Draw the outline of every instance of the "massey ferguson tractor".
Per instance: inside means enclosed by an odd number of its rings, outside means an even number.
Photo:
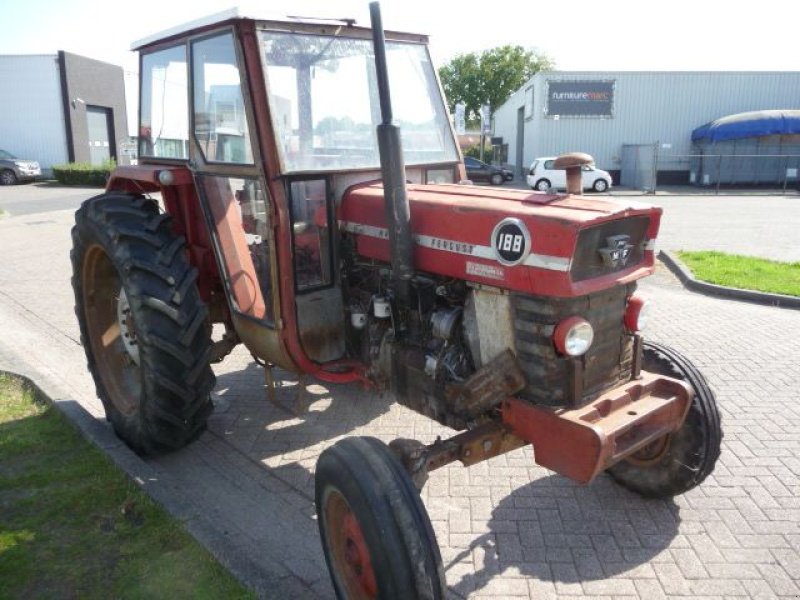
[[[445,588],[441,556],[419,492],[432,471],[457,460],[468,466],[531,443],[536,463],[584,484],[605,471],[622,485],[646,497],[669,497],[694,488],[712,472],[721,449],[720,417],[713,392],[691,362],[671,348],[642,340],[648,304],[636,293],[636,281],[654,272],[654,246],[662,210],[653,206],[580,195],[580,168],[590,157],[574,154],[559,157],[573,193],[559,194],[472,186],[468,181],[424,35],[383,31],[377,3],[371,4],[372,28],[358,27],[354,21],[262,20],[225,12],[137,43],[140,59],[139,162],[115,169],[105,193],[86,201],[76,213],[72,257],[76,309],[88,363],[109,421],[121,439],[143,456],[184,448],[200,435],[213,408],[209,395],[216,382],[211,367],[241,342],[266,369],[268,382],[274,367],[327,382],[352,382],[393,394],[398,402],[458,432],[448,439],[382,441],[367,437],[341,440],[321,453],[315,473],[316,504],[322,547],[339,598],[444,598]]]

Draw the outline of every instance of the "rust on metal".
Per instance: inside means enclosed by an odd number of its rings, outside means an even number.
[[[514,398],[509,398],[503,404],[502,411],[503,420],[515,434],[533,444],[535,460],[538,464],[581,483],[588,483],[599,473],[615,463],[640,451],[662,438],[678,430],[682,425],[692,401],[693,392],[687,384],[681,381],[643,371],[640,379],[631,381],[603,394],[589,404],[576,409],[553,409],[539,406]]]
[[[421,489],[427,480],[429,472],[459,460],[466,467],[522,447],[530,443],[514,433],[508,426],[496,421],[490,421],[445,440],[438,439],[433,444],[426,446],[415,440],[396,439],[388,445],[400,459],[417,487]]]
[[[462,384],[453,384],[447,387],[446,394],[454,412],[468,420],[476,418],[500,403],[506,398],[522,390],[526,384],[526,378],[519,366],[515,355],[507,349],[477,371]]]
[[[574,152],[561,155],[554,160],[554,169],[559,170],[566,170],[567,189],[567,193],[575,195],[579,195],[583,193],[582,176],[582,166],[594,163],[593,157],[586,153]]]

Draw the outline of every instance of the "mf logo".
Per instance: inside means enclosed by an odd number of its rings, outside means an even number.
[[[614,268],[626,265],[630,256],[633,246],[629,243],[630,235],[617,235],[608,237],[606,239],[607,246],[598,250],[602,258],[603,262],[606,266]]]

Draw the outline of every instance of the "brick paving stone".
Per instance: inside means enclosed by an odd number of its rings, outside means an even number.
[[[528,448],[465,470],[456,464],[433,473],[422,494],[441,548],[450,597],[613,598],[749,597],[754,598],[800,598],[800,405],[797,401],[800,312],[709,298],[687,292],[662,268],[639,288],[654,300],[650,337],[672,345],[695,360],[717,392],[726,435],[718,468],[703,486],[676,500],[642,500],[602,475],[588,487],[580,486],[536,466]],[[171,507],[190,531],[263,596],[330,598],[331,590],[316,531],[313,504],[313,468],[321,450],[347,435],[372,435],[387,441],[403,435],[430,441],[450,431],[381,397],[353,387],[308,384],[309,411],[299,416],[266,401],[262,374],[242,348],[215,367],[220,408],[209,420],[209,430],[190,448],[167,457],[136,464],[157,474],[158,485],[144,488],[181,500]],[[19,368],[54,386],[63,402],[75,401],[102,424],[102,410],[87,372],[72,308],[68,259],[70,212],[0,220],[0,368]],[[732,246],[741,242],[746,251],[779,254],[788,244],[762,236],[741,241],[742,222],[754,219],[765,228],[764,206],[737,200],[720,213],[721,201],[702,204],[700,214],[738,220],[729,227],[680,229],[676,216],[687,220],[703,199],[670,199],[662,248],[693,247],[695,242]],[[776,232],[800,227],[800,202],[775,204],[790,215],[773,223]],[[278,397],[285,408],[293,405],[298,379],[281,371]]]

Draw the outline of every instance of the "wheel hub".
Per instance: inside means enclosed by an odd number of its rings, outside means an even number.
[[[117,316],[121,337],[125,350],[134,364],[139,365],[139,348],[129,302],[124,287],[121,286],[117,302]]]
[[[646,467],[655,464],[660,461],[669,448],[669,444],[671,437],[670,435],[665,435],[660,438],[656,439],[625,459],[630,463],[642,467]]]
[[[361,527],[343,496],[337,492],[333,492],[329,495],[326,505],[326,520],[329,528],[331,556],[334,567],[347,591],[347,597],[360,600],[374,599],[378,597],[377,583],[368,548]]]

